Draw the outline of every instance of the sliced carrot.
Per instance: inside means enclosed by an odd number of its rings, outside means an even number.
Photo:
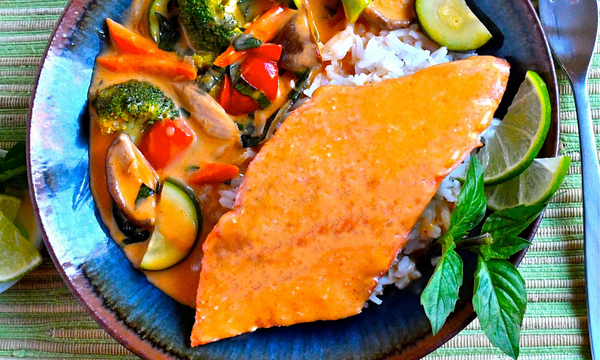
[[[215,183],[220,183],[225,181],[230,180],[238,176],[239,172],[239,168],[235,165],[219,163],[203,163],[200,167],[200,169],[191,174],[188,178],[188,182],[196,184]]]
[[[174,60],[175,56],[158,48],[157,44],[153,41],[130,30],[107,17],[107,23],[112,42],[119,52],[126,54],[143,55],[151,55],[158,58],[169,60]]]
[[[197,75],[196,69],[192,65],[172,60],[154,58],[150,56],[132,55],[107,55],[96,58],[97,63],[110,71],[117,72],[138,72],[165,77],[173,81],[187,81],[196,79]]]
[[[245,31],[246,34],[251,34],[256,38],[264,42],[268,42],[272,40],[288,21],[292,18],[296,11],[279,5],[275,5],[250,25]],[[215,60],[214,65],[222,67],[229,65],[242,58],[246,51],[236,51],[231,44],[224,53],[223,53]]]

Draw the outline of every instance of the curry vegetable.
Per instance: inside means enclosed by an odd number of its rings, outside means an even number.
[[[179,0],[180,22],[184,29],[191,44],[195,49],[213,52],[221,52],[229,46],[232,38],[241,33],[234,15],[230,12],[227,12],[225,8],[219,0]]]
[[[124,131],[134,138],[140,133],[144,124],[151,123],[165,119],[173,119],[179,116],[179,111],[173,101],[168,97],[156,86],[146,81],[130,80],[123,83],[112,85],[99,91],[91,102],[96,110],[101,129],[103,133],[112,133],[118,131]]]

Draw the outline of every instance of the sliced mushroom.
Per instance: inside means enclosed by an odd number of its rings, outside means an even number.
[[[363,13],[365,19],[385,29],[393,30],[407,27],[417,19],[414,10],[414,6],[415,0],[373,0]]]
[[[185,84],[182,90],[184,100],[190,113],[190,121],[198,125],[203,132],[209,136],[219,139],[224,139],[228,140],[239,137],[239,132],[235,123],[216,100],[193,84]]]
[[[280,63],[281,67],[295,72],[299,72],[309,68],[318,66],[321,62],[321,58],[318,46],[309,23],[308,14],[305,4],[301,3],[299,10],[296,14],[283,28],[273,42],[282,45],[283,49]]]
[[[156,207],[157,199],[158,176],[152,167],[135,145],[127,134],[121,133],[114,141],[109,148],[107,153],[106,170],[108,189],[117,207],[133,224],[143,227],[149,227],[154,225],[157,211]]]

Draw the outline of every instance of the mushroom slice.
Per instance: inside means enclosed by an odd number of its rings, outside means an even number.
[[[113,142],[107,151],[106,167],[107,183],[109,192],[118,208],[132,223],[141,227],[149,227],[154,225],[156,214],[158,176],[152,167],[135,145],[127,134],[121,133]]]
[[[299,10],[296,14],[284,27],[273,41],[275,43],[281,44],[283,48],[281,60],[281,67],[295,72],[299,72],[317,66],[321,63],[321,58],[318,46],[310,27],[309,22],[308,14],[305,4],[301,3]]]
[[[197,124],[204,133],[211,137],[228,140],[239,137],[239,130],[235,123],[218,102],[208,94],[192,84],[188,84],[183,87],[183,98],[190,112],[190,119],[192,123]]]
[[[414,6],[415,0],[373,0],[371,4],[367,7],[363,13],[364,18],[382,28],[390,30],[398,29],[407,27],[417,19],[414,10]]]

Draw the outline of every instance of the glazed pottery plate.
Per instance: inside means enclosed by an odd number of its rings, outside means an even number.
[[[371,305],[359,315],[336,321],[323,321],[280,328],[265,329],[195,348],[190,347],[189,337],[194,319],[194,310],[179,304],[150,284],[142,273],[133,268],[119,247],[111,240],[96,211],[89,187],[89,118],[87,110],[87,95],[95,59],[105,40],[105,19],[109,17],[120,22],[131,0],[73,0],[69,5],[55,32],[42,65],[33,99],[28,142],[31,190],[44,233],[47,247],[68,286],[96,320],[113,336],[138,355],[146,359],[171,358],[212,359],[376,359],[392,357],[415,360],[434,350],[453,336],[474,318],[469,300],[474,280],[466,276],[461,292],[461,300],[446,325],[436,336],[432,336],[429,323],[419,303],[419,297],[433,269],[425,263],[420,265],[424,276],[405,290],[387,288],[381,305]],[[557,85],[550,53],[531,3],[526,0],[475,0],[470,4],[492,32],[495,38],[479,53],[491,54],[507,59],[512,67],[508,91],[496,115],[501,117],[528,69],[541,74],[548,86],[552,103],[552,126],[540,157],[547,157],[556,155],[558,142]],[[466,274],[473,274],[475,261],[464,254]],[[523,235],[531,239],[535,230],[535,223]],[[512,260],[518,263],[522,253]]]

